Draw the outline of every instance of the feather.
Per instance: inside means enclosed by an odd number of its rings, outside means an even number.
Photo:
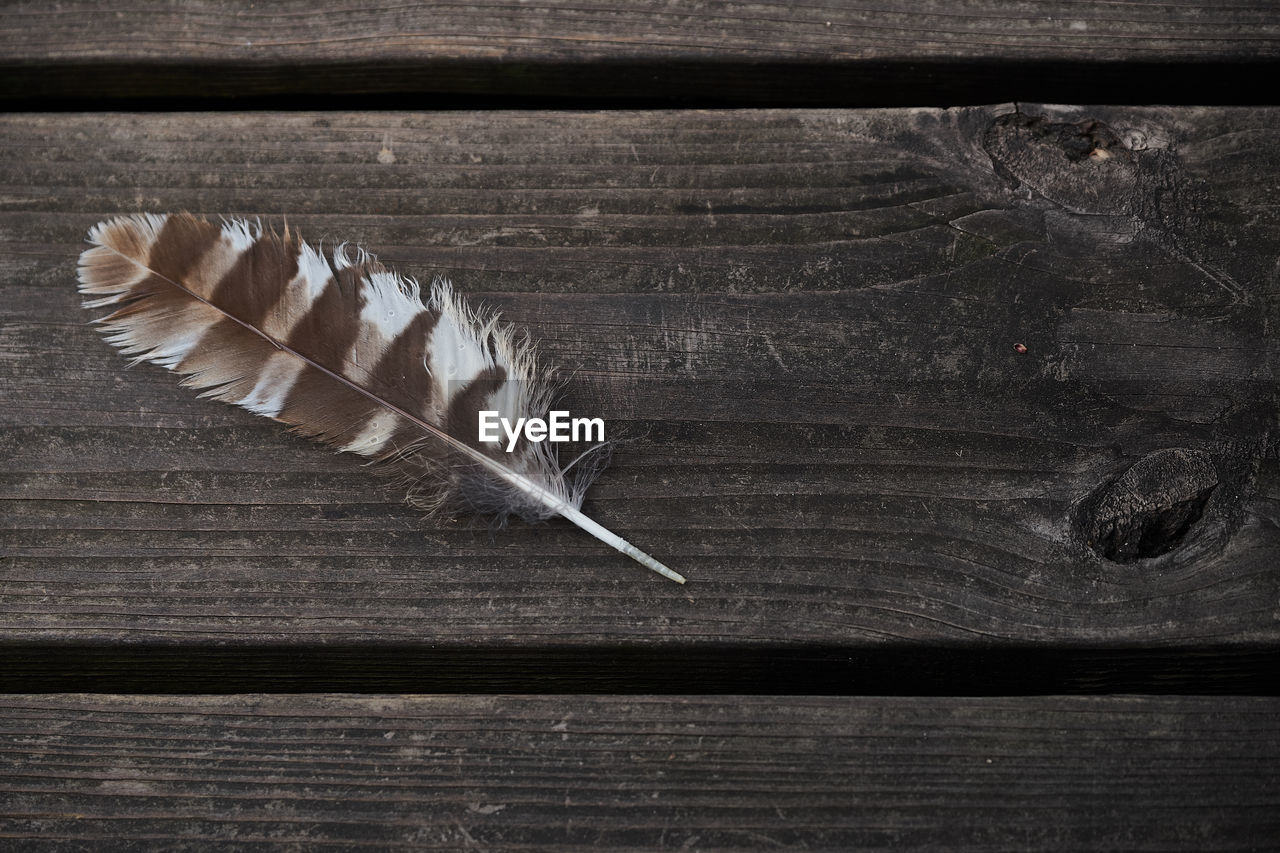
[[[559,515],[659,574],[683,584],[684,578],[580,512],[583,497],[599,466],[583,465],[571,478],[550,443],[520,439],[509,453],[503,444],[479,441],[478,412],[489,409],[510,420],[546,416],[556,388],[552,372],[539,367],[532,343],[492,315],[470,309],[445,279],[436,279],[424,296],[417,282],[388,270],[364,250],[338,246],[328,259],[285,228],[282,235],[239,219],[213,223],[189,214],[121,216],[95,225],[79,262],[79,288],[86,308],[113,306],[115,311],[97,321],[107,341],[137,362],[150,361],[182,375],[185,386],[289,425],[296,432],[335,448],[388,464],[411,483],[409,503],[428,511],[467,510],[539,521]]]

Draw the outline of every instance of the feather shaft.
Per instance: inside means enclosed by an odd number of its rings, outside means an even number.
[[[212,309],[265,341],[277,350],[297,358],[304,364],[350,389],[444,442],[453,450],[464,455],[555,513],[560,515],[597,539],[624,554],[650,570],[683,585],[687,580],[681,575],[584,514],[569,502],[495,459],[451,435],[446,431],[384,398],[281,341],[254,325],[245,321],[183,284],[109,245],[103,247],[151,275],[173,286],[187,296]]]

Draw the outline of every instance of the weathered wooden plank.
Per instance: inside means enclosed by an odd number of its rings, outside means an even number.
[[[1003,0],[924,3],[890,0],[876,4],[759,2],[617,3],[606,0],[492,0],[476,3],[406,2],[383,8],[304,0],[253,6],[227,1],[176,5],[154,0],[118,6],[81,0],[61,4],[10,3],[0,25],[0,97],[39,101],[45,97],[230,96],[356,93],[428,93],[739,101],[863,105],[938,105],[1020,99],[1198,103],[1245,97],[1280,59],[1280,18],[1271,2],[1173,6],[1153,0],[1013,3]]]
[[[963,110],[433,114],[9,115],[0,120],[0,376],[4,516],[0,632],[14,655],[39,665],[30,644],[250,644],[288,654],[309,648],[584,649],[686,649],[713,680],[716,648],[819,649],[834,657],[913,644],[984,649],[1049,643],[1065,649],[1237,649],[1258,681],[1275,655],[1280,574],[1275,436],[1274,252],[1280,225],[1267,188],[1277,175],[1278,127],[1275,109],[1026,108],[1021,120],[1002,107]],[[487,529],[419,518],[375,475],[236,409],[196,398],[155,367],[131,369],[89,329],[74,290],[74,264],[88,226],[113,212],[181,210],[277,217],[314,239],[358,239],[420,279],[442,272],[540,337],[549,358],[576,373],[571,409],[599,413],[625,442],[587,502],[590,512],[692,578],[684,590],[649,576],[565,525]]]
[[[329,848],[629,849],[754,850],[765,848],[998,850],[1255,850],[1269,847],[1280,832],[1280,734],[1277,700],[1168,698],[880,699],[641,697],[257,696],[188,698],[33,695],[0,698],[0,839],[24,849],[75,849],[114,843],[184,850],[210,846]]]

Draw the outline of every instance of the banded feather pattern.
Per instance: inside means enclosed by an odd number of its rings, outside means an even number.
[[[97,321],[107,341],[137,362],[150,361],[183,375],[182,385],[289,425],[293,430],[337,449],[391,465],[410,483],[409,502],[427,511],[460,510],[521,517],[532,523],[560,515],[658,573],[683,583],[682,577],[581,513],[580,506],[597,469],[585,464],[571,477],[550,443],[519,440],[511,453],[498,442],[479,441],[478,412],[491,409],[509,420],[547,415],[556,387],[553,372],[540,368],[532,343],[492,315],[472,310],[441,277],[424,293],[416,281],[386,269],[369,253],[340,244],[327,258],[287,229],[281,234],[235,218],[218,224],[186,213],[125,215],[94,226],[79,263],[79,288],[86,308],[113,306],[115,311]]]

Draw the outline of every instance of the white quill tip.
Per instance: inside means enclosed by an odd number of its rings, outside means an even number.
[[[596,522],[581,512],[568,505],[558,509],[563,516],[598,539],[630,557],[647,568],[682,585],[686,582],[685,578],[621,537]]]

